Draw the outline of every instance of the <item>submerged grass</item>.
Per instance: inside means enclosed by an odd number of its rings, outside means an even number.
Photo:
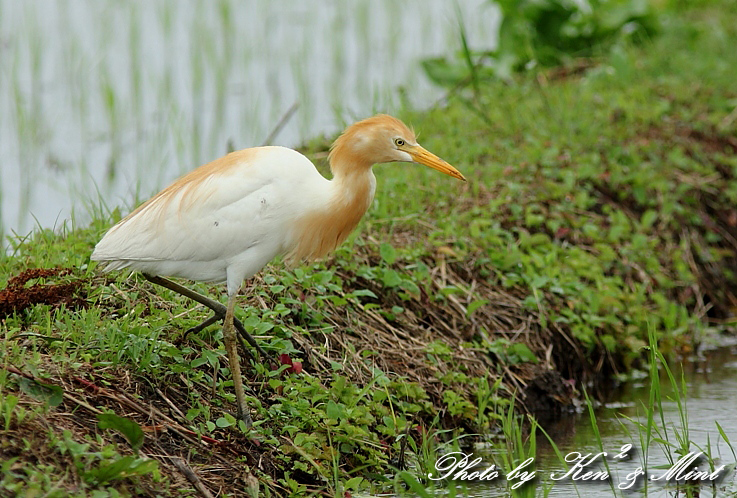
[[[333,103],[343,119],[376,109],[394,108],[394,90],[377,91],[401,83],[422,88],[411,95],[414,103],[423,101],[422,91],[433,96],[416,65],[406,62],[443,31],[443,1],[415,13],[418,23],[401,25],[395,6],[363,0],[335,17],[335,8],[307,9],[295,4],[286,9],[267,2],[259,7],[259,17],[252,16],[252,7],[234,0],[189,5],[185,8],[149,5],[124,5],[111,1],[44,6],[1,0],[3,56],[0,60],[0,108],[3,214],[3,237],[14,230],[24,233],[34,227],[29,212],[36,213],[44,226],[52,226],[59,211],[66,218],[74,202],[94,191],[95,183],[118,204],[135,199],[140,188],[142,199],[194,165],[223,154],[231,142],[238,148],[259,144],[293,101],[301,103],[300,113],[280,132],[278,143],[293,144],[334,122],[329,109]],[[386,38],[372,28],[382,24],[392,31]],[[335,59],[323,56],[339,44]],[[412,39],[412,44],[397,43],[397,39]],[[354,67],[354,60],[369,64]]]
[[[302,369],[246,361],[248,397],[256,423],[250,432],[234,423],[231,381],[217,326],[190,337],[182,333],[208,314],[180,297],[153,287],[136,274],[99,275],[88,259],[94,244],[113,220],[100,217],[87,228],[36,231],[31,238],[11,241],[11,254],[0,256],[0,286],[30,268],[69,268],[74,274],[38,276],[13,294],[19,300],[34,283],[43,295],[54,295],[61,285],[77,284],[72,303],[39,301],[4,314],[0,332],[0,489],[3,493],[195,495],[198,484],[233,495],[339,495],[404,487],[423,495],[434,456],[467,434],[503,427],[513,437],[507,467],[534,453],[534,441],[526,442],[510,407],[514,393],[519,407],[534,413],[560,413],[590,383],[596,391],[604,377],[656,362],[644,352],[657,337],[658,361],[689,353],[733,323],[737,242],[735,122],[730,121],[737,97],[732,71],[737,62],[733,46],[737,13],[728,1],[670,16],[661,36],[643,48],[621,43],[581,72],[521,75],[515,85],[480,81],[473,110],[452,95],[444,108],[403,116],[422,132],[422,143],[459,167],[470,181],[463,185],[408,165],[379,166],[377,202],[358,232],[327,261],[289,271],[277,262],[254,280],[252,290],[239,298],[239,318],[268,350],[302,362]],[[98,425],[98,415],[111,411],[136,422],[146,435],[137,455],[122,433]],[[326,142],[321,139],[304,148],[325,169]],[[650,409],[642,447],[657,435],[654,409]],[[681,430],[674,442],[678,452],[688,448],[688,434]],[[197,283],[197,290],[217,296],[221,288]]]

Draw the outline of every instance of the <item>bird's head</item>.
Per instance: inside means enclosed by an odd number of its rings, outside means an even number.
[[[329,159],[334,172],[338,164],[349,164],[355,168],[370,168],[373,164],[391,162],[414,162],[427,166],[454,177],[465,181],[464,176],[455,168],[447,162],[428,151],[418,144],[414,132],[398,119],[388,115],[381,114],[360,121],[347,128],[344,132],[335,142],[331,148]]]

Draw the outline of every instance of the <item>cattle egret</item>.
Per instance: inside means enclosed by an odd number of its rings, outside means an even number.
[[[91,260],[104,262],[106,271],[128,268],[140,271],[152,282],[165,286],[197,301],[215,311],[215,315],[196,328],[200,329],[222,318],[224,341],[233,378],[239,416],[249,425],[251,420],[245,401],[234,327],[263,354],[261,349],[234,317],[235,298],[244,280],[251,277],[278,255],[283,255],[290,264],[320,258],[339,246],[356,226],[373,201],[376,182],[371,165],[390,162],[417,162],[464,181],[463,175],[455,168],[419,145],[413,132],[401,121],[388,115],[378,115],[353,124],[334,142],[328,156],[333,179],[325,179],[306,157],[291,149],[275,146],[254,147],[234,152],[194,170],[155,195],[110,229],[95,247]],[[198,281],[227,283],[228,307],[168,280],[163,276],[178,277]]]

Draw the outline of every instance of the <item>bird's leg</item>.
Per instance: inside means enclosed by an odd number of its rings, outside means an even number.
[[[227,311],[225,306],[220,303],[170,280],[159,276],[143,273],[143,276],[152,283],[162,286],[187,297],[207,307],[215,312],[215,318],[210,318],[201,324],[188,330],[187,333],[200,331],[216,321],[225,317]],[[236,329],[242,338],[244,339],[264,357],[271,359],[271,356],[265,352],[250,334],[248,334],[241,322],[234,317],[233,322]]]
[[[243,387],[234,326],[234,315],[235,293],[228,296],[228,303],[223,328],[223,334],[226,351],[228,355],[229,364],[235,390],[238,413],[238,418],[244,421],[249,429],[252,425],[252,420],[247,406],[245,400],[245,395]]]
[[[190,328],[186,330],[183,337],[185,337],[189,334],[195,334],[203,330],[224,317],[219,316],[215,313],[207,319],[196,326]],[[245,345],[245,342],[242,343]]]
[[[197,333],[215,322],[224,318],[226,313],[226,307],[219,302],[211,299],[190,289],[180,285],[166,278],[154,275],[143,273],[144,277],[148,280],[153,283],[169,289],[193,300],[211,309],[215,314],[198,325],[185,331],[184,337],[191,333]],[[250,355],[243,341],[244,337],[253,346],[263,353],[261,349],[250,336],[237,318],[234,317],[234,324],[241,335],[240,339],[244,352]]]

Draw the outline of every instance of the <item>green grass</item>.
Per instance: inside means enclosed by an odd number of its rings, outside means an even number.
[[[100,276],[88,259],[95,242],[121,213],[99,218],[89,226],[39,231],[24,240],[13,240],[9,254],[0,256],[0,285],[28,268],[72,267],[74,274],[28,282],[47,286],[78,281],[85,307],[34,306],[6,317],[0,326],[0,461],[0,490],[11,493],[88,494],[196,494],[164,455],[183,455],[212,489],[229,482],[259,482],[261,492],[273,495],[378,491],[407,485],[422,495],[433,454],[466,433],[483,433],[500,424],[513,437],[506,467],[535,452],[508,409],[512,395],[539,374],[553,369],[579,385],[689,352],[730,324],[730,300],[735,294],[735,147],[737,87],[733,77],[737,12],[727,1],[668,16],[660,36],[645,45],[616,44],[584,73],[558,77],[549,72],[519,76],[514,85],[481,79],[473,96],[450,96],[447,107],[403,115],[419,132],[422,144],[460,168],[470,181],[464,184],[405,163],[376,167],[379,194],[361,229],[326,262],[289,271],[277,262],[255,279],[253,292],[239,300],[239,317],[267,349],[303,362],[305,373],[297,375],[258,364],[247,365],[248,397],[256,424],[244,434],[231,416],[234,398],[218,326],[183,340],[182,333],[207,315],[188,301],[151,286],[135,273]],[[146,436],[138,458],[120,433],[98,428],[96,411],[110,411],[138,422]],[[683,453],[690,439],[685,427],[667,443]],[[643,443],[656,431],[654,391]],[[319,158],[327,145],[322,139],[305,148]],[[220,287],[196,284],[198,290],[219,296]],[[50,403],[56,388],[66,394],[60,406]],[[646,351],[657,340],[658,358]],[[404,454],[405,474],[399,468],[399,455]]]

